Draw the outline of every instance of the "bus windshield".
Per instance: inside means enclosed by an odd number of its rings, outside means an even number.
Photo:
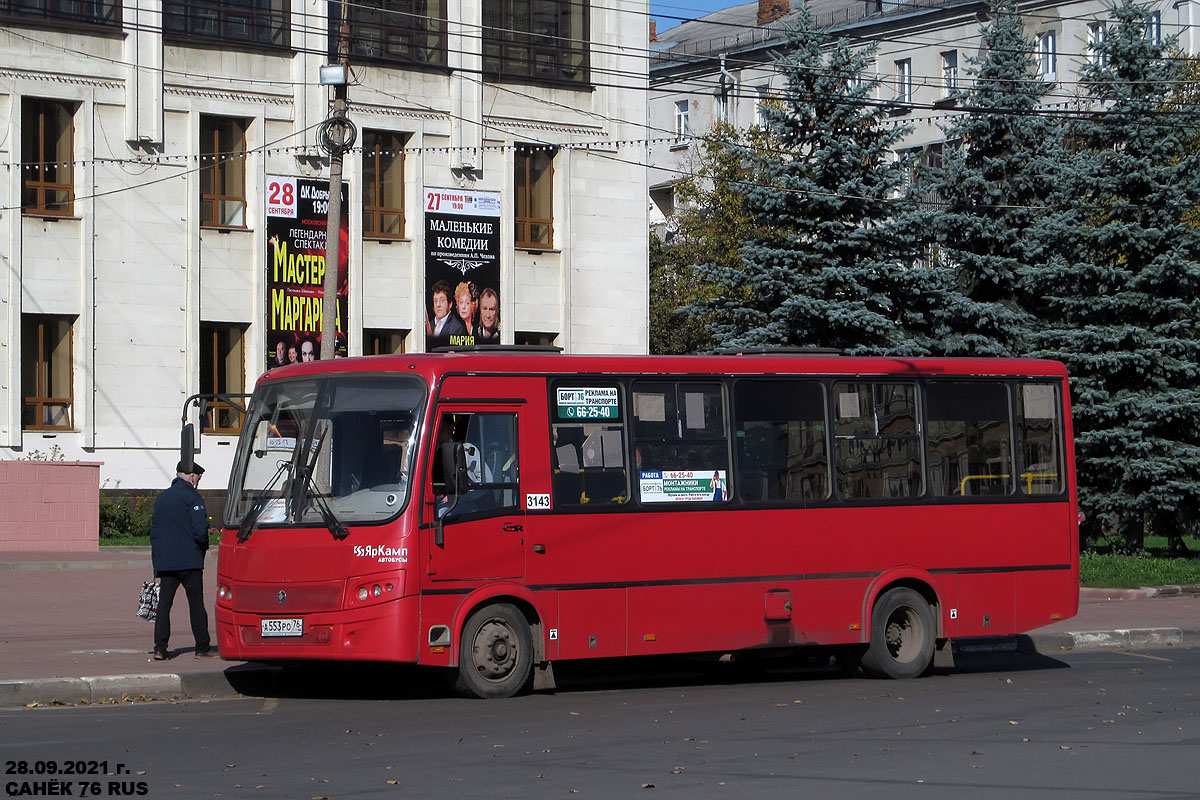
[[[226,505],[225,525],[239,527],[253,513],[252,526],[279,524],[328,524],[325,506],[339,524],[368,524],[392,518],[404,508],[408,496],[419,416],[427,393],[424,384],[413,377],[354,376],[338,376],[273,382],[260,387],[252,401],[235,464],[230,496]]]

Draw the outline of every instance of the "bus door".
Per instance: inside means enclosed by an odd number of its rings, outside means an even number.
[[[443,522],[442,544],[436,543],[432,524],[426,526],[429,575],[436,580],[464,580],[523,577],[525,569],[524,527],[525,512],[521,494],[519,433],[522,425],[521,405],[490,402],[485,404],[438,404],[432,468],[425,489],[425,520],[431,523],[436,518]],[[454,498],[435,494],[432,486],[442,480],[441,447],[450,442],[461,444],[466,455],[467,491]]]

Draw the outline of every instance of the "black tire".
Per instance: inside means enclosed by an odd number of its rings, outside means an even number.
[[[862,668],[871,677],[907,679],[919,677],[931,669],[937,631],[933,611],[924,597],[914,589],[899,587],[888,591],[878,598],[872,612],[870,643],[862,658]]]
[[[455,689],[464,696],[483,698],[511,697],[524,687],[530,677],[533,659],[532,636],[524,615],[512,604],[496,604],[481,608],[471,615],[463,628]]]

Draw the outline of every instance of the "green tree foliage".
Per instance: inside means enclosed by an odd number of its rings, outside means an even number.
[[[1131,543],[1138,543],[1144,519],[1151,521],[1156,533],[1174,537],[1195,525],[1200,509],[1200,258],[1200,229],[1186,223],[1186,213],[1200,203],[1200,157],[1194,152],[1196,108],[1170,104],[1170,91],[1181,76],[1181,61],[1167,57],[1168,47],[1146,36],[1147,10],[1126,0],[1114,10],[1106,38],[1083,77],[1100,113],[1080,119],[1070,132],[1078,150],[1061,179],[1075,205],[1045,216],[1040,240],[1053,243],[1042,263],[1029,266],[1023,277],[1036,303],[1037,326],[1031,333],[1031,345],[1041,355],[1066,362],[1072,378],[1080,502],[1094,534],[1102,520],[1122,519],[1130,523]]]
[[[679,207],[672,221],[672,229],[667,243],[651,236],[650,267],[650,344],[652,353],[693,353],[711,350],[714,343],[707,329],[708,318],[698,307],[717,296],[719,289],[695,269],[696,265],[710,263],[729,269],[740,269],[742,242],[754,234],[755,222],[747,208],[744,187],[756,179],[743,153],[761,145],[761,133],[757,128],[739,132],[727,124],[717,124],[699,146],[699,159],[695,169],[674,188]]]
[[[705,281],[719,288],[716,296],[698,305],[707,316],[714,343],[721,347],[790,346],[831,346],[858,352],[921,352],[921,346],[902,336],[908,305],[905,301],[919,283],[911,277],[914,245],[895,218],[893,197],[906,183],[907,167],[891,156],[908,129],[888,122],[886,109],[871,98],[876,83],[863,79],[874,50],[855,50],[842,40],[826,48],[826,36],[815,29],[807,9],[802,7],[777,68],[787,81],[780,103],[763,111],[766,123],[760,147],[739,149],[754,182],[730,187],[742,195],[756,230],[740,249],[741,263],[710,260],[698,268]]]
[[[944,167],[930,171],[927,189],[935,203],[929,218],[939,279],[951,281],[943,295],[945,301],[931,311],[937,353],[949,355],[1012,356],[1024,351],[1024,335],[1031,322],[1019,293],[1019,273],[1025,265],[1038,263],[1042,257],[1040,240],[1032,234],[1056,192],[1058,167],[1067,158],[1061,145],[1061,120],[1037,111],[1051,85],[1037,76],[1033,42],[1023,35],[1023,20],[1017,12],[1015,0],[992,0],[989,23],[982,28],[982,57],[969,68],[966,88],[955,93],[955,101],[967,110],[945,128]]]

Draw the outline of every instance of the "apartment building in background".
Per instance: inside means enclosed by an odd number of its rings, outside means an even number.
[[[184,400],[199,392],[246,393],[272,361],[309,356],[318,313],[330,160],[317,144],[320,124],[329,113],[332,87],[320,82],[320,68],[335,61],[342,4],[311,0],[140,0],[8,0],[0,5],[0,459],[41,454],[102,462],[105,485],[131,489],[164,486],[174,474]],[[618,145],[645,137],[647,71],[645,0],[360,0],[349,5],[347,95],[358,139],[345,157],[345,260],[338,354],[421,352],[437,344],[427,329],[436,277],[450,275],[449,285],[474,284],[476,320],[483,303],[500,319],[488,342],[557,345],[570,352],[641,353],[648,351],[645,154]],[[198,420],[200,453],[212,486],[224,483],[238,429],[238,414],[218,405]]]
[[[698,165],[699,141],[719,119],[743,128],[759,123],[761,106],[786,85],[772,64],[786,42],[787,31],[799,8],[799,0],[757,0],[732,6],[652,36],[649,115],[651,135],[668,138],[653,145],[648,156],[652,225],[663,234],[675,207],[674,184]],[[951,94],[969,78],[970,64],[981,56],[980,32],[988,17],[989,2],[982,0],[809,0],[807,6],[817,26],[857,44],[879,46],[869,72],[879,80],[875,96],[898,123],[912,124],[912,132],[901,145],[928,162],[939,160],[945,140],[943,129],[957,111]],[[1086,93],[1079,83],[1080,72],[1105,34],[1110,6],[1109,0],[1027,0],[1019,4],[1029,38],[1034,41],[1039,75],[1052,85],[1046,105],[1076,108],[1086,103]],[[1200,47],[1200,3],[1195,0],[1151,0],[1147,36],[1161,39],[1175,36],[1181,49],[1194,55]]]

